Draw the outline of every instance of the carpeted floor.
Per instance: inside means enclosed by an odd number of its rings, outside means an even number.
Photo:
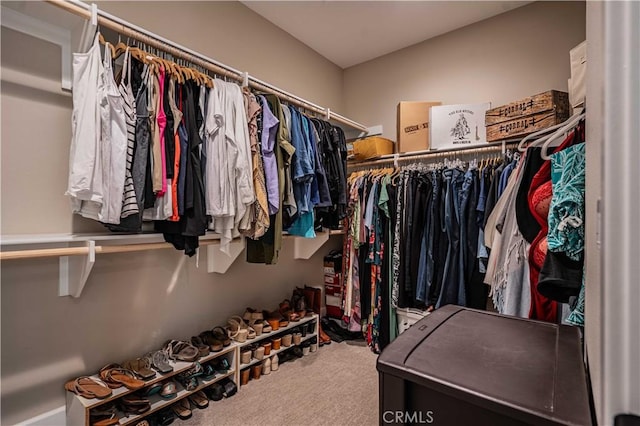
[[[217,402],[210,401],[209,407],[202,410],[194,409],[190,419],[173,423],[180,425],[268,426],[273,425],[372,425],[378,423],[378,375],[375,367],[376,357],[364,343],[345,342],[341,343],[334,342],[305,357],[281,365],[279,370],[257,380],[252,380],[233,397]]]

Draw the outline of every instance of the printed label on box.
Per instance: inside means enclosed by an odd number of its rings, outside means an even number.
[[[431,149],[447,149],[468,146],[483,145],[487,143],[485,123],[485,113],[490,107],[490,103],[483,104],[463,105],[455,105],[433,106],[430,111],[431,115]]]

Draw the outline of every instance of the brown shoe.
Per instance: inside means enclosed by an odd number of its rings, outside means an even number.
[[[322,326],[319,322],[318,326],[319,328],[319,342],[320,346],[323,346],[325,344],[331,344],[331,338],[323,331]]]

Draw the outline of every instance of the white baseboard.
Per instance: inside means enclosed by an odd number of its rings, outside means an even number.
[[[66,414],[65,405],[60,407],[52,410],[27,420],[18,424],[18,426],[62,426],[66,425]]]

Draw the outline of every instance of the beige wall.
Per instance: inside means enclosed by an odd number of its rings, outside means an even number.
[[[383,124],[384,136],[396,141],[396,108],[399,101],[441,101],[446,104],[491,102],[496,106],[551,89],[567,90],[567,79],[570,75],[569,50],[585,39],[585,2],[537,2],[531,4],[347,69],[344,74],[346,113],[352,119],[371,125]]]
[[[158,347],[171,338],[189,338],[203,330],[225,322],[231,314],[241,314],[247,306],[274,309],[298,285],[323,285],[322,256],[340,245],[340,237],[333,237],[311,260],[293,260],[292,240],[287,239],[278,266],[246,264],[243,253],[225,275],[207,274],[204,254],[199,269],[195,267],[196,260],[171,249],[116,255],[99,255],[81,299],[58,297],[58,259],[45,259],[2,262],[1,269],[1,424],[13,424],[64,405],[63,382],[79,375],[94,372],[109,362],[120,362]],[[2,27],[1,146],[1,201],[2,237],[13,234],[64,233],[105,229],[91,221],[72,216],[65,195],[71,127],[71,96],[60,90],[60,51],[56,46]],[[239,3],[199,2],[109,3],[99,5],[104,9],[229,65],[281,87],[320,105],[342,111],[342,70]]]
[[[121,2],[103,1],[98,3],[100,8],[230,66],[277,86],[323,107],[329,107],[339,113],[344,111],[343,96],[341,92],[342,70],[290,35],[238,2],[186,2],[182,1],[162,2]]]

